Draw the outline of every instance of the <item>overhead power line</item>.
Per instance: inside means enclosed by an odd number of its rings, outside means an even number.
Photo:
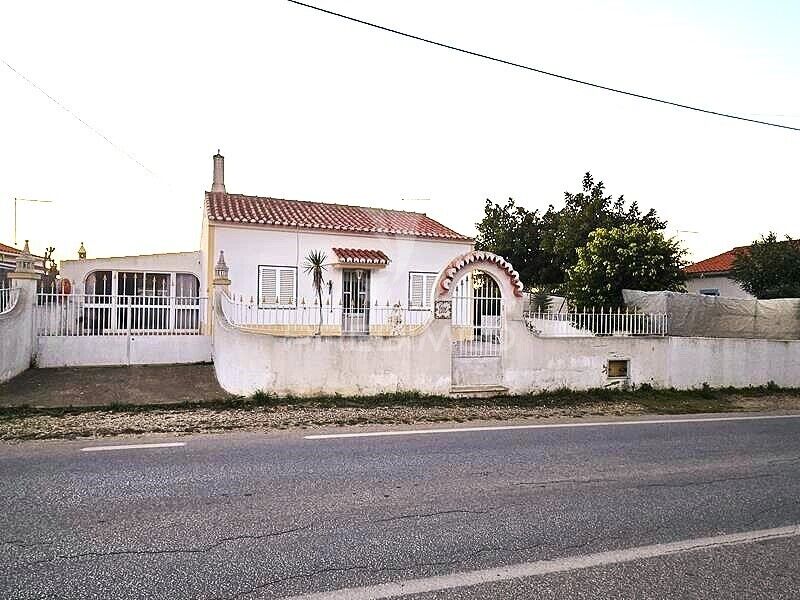
[[[155,173],[134,156],[123,148],[115,143],[99,130],[88,123],[68,107],[52,96],[28,77],[15,68],[5,60],[0,58],[2,63],[23,80],[46,97],[55,104],[70,115],[95,134],[103,139],[116,150],[134,162],[152,176],[157,177]]]
[[[793,127],[788,125],[764,121],[689,105],[665,99],[659,98],[583,80],[515,62],[433,40],[370,22],[295,0],[287,0],[288,2],[380,30],[418,41],[475,57],[522,69],[551,77],[594,88],[675,107],[712,115],[773,127],[796,131],[800,131],[800,127]]]

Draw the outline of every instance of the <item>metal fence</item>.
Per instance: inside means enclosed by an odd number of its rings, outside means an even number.
[[[11,311],[18,301],[20,289],[18,288],[0,288],[0,315]]]
[[[319,328],[321,335],[402,335],[432,319],[432,310],[426,309],[410,308],[399,303],[392,304],[388,303],[382,304],[376,301],[373,305],[361,307],[347,307],[324,304],[321,313],[319,303],[301,304],[297,306],[260,306],[254,301],[248,301],[240,297],[231,298],[224,294],[220,296],[223,313],[228,321],[237,326],[282,330],[287,333],[314,335]]]
[[[38,293],[35,309],[35,325],[38,336],[88,336],[111,335],[200,335],[206,298],[175,296],[129,296]]]
[[[642,313],[627,309],[623,310],[600,309],[589,311],[575,311],[562,313],[544,312],[526,312],[524,316],[527,327],[535,334],[544,337],[628,336],[663,336],[667,334],[668,313]]]

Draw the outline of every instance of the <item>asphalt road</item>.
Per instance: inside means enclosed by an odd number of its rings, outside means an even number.
[[[306,440],[303,433],[107,439],[87,442],[26,443],[0,447],[0,598],[218,598],[277,598],[348,589],[329,598],[387,597],[380,585],[401,582],[414,599],[562,598],[800,598],[800,532],[733,545],[702,543],[688,551],[663,552],[664,544],[800,525],[800,418],[548,428]],[[494,575],[472,586],[452,587],[473,573],[507,566],[512,574],[530,564],[544,564],[548,572],[534,576]],[[84,452],[87,446],[181,441],[185,446]],[[581,562],[611,551],[633,552],[633,558],[581,567]],[[641,547],[655,548],[655,556],[636,558]]]

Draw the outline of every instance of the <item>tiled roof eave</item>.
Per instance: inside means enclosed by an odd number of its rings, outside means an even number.
[[[683,271],[688,276],[726,276],[730,275],[731,271],[727,270],[719,271],[721,270],[698,270],[696,271]]]
[[[475,239],[467,236],[453,236],[424,232],[411,232],[382,229],[370,229],[353,227],[347,228],[339,228],[328,225],[315,225],[299,224],[277,223],[268,221],[225,218],[217,218],[209,214],[208,220],[218,224],[258,226],[265,229],[273,228],[278,229],[284,228],[289,229],[303,229],[321,232],[325,232],[369,234],[394,237],[429,239],[452,241],[467,243],[473,243]]]

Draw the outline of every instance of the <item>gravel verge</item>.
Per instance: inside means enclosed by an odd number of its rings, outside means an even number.
[[[592,401],[566,406],[524,406],[475,401],[441,406],[418,406],[396,405],[359,407],[316,405],[312,403],[237,407],[209,407],[196,406],[135,408],[85,409],[54,414],[43,411],[9,413],[0,417],[0,439],[9,442],[27,440],[89,438],[130,434],[165,433],[179,434],[216,433],[235,430],[266,432],[289,429],[378,424],[404,424],[481,421],[528,420],[657,414],[672,414],[706,412],[800,410],[800,394],[776,394],[751,397],[736,395],[717,400],[681,398],[678,403],[665,401]]]

